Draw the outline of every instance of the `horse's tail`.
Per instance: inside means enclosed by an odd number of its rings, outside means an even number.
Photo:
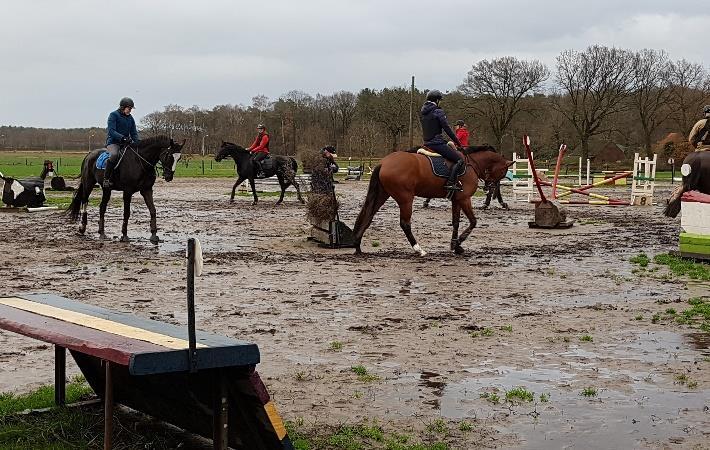
[[[360,245],[362,237],[364,233],[371,223],[374,216],[389,195],[385,191],[380,180],[380,173],[381,165],[377,165],[374,169],[371,176],[365,201],[357,218],[353,229],[356,252],[361,253]]]
[[[66,212],[71,222],[76,222],[78,219],[81,212],[81,208],[85,193],[85,185],[88,178],[88,169],[87,160],[90,154],[87,155],[82,162],[79,185],[73,195],[72,201],[68,207]]]
[[[664,210],[664,216],[675,218],[680,213],[681,209],[681,200],[683,193],[687,190],[684,184],[675,189],[675,190],[671,195],[666,206]]]

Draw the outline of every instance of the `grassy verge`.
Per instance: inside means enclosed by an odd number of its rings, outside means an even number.
[[[354,425],[329,426],[321,425],[306,428],[302,423],[287,422],[286,426],[292,442],[296,450],[309,450],[332,449],[355,450],[375,449],[392,450],[447,450],[451,448],[446,440],[458,440],[452,435],[462,432],[470,432],[474,427],[467,422],[462,422],[468,426],[458,428],[459,430],[449,428],[445,421],[440,419],[432,422],[427,426],[426,435],[422,439],[418,439],[407,433],[385,431],[379,424],[366,422]]]

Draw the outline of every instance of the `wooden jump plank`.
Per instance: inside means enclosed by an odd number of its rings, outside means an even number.
[[[4,305],[0,305],[0,328],[97,357],[123,365],[129,365],[131,356],[137,353],[148,352],[157,352],[169,350],[163,347],[140,340],[121,338],[112,334],[56,319],[35,314],[30,312]]]
[[[113,311],[93,305],[82,303],[52,294],[23,294],[14,295],[17,297],[57,307],[63,309],[77,312],[97,317],[173,337],[187,341],[188,333],[186,325],[181,327],[153,320],[141,318],[134,315]],[[249,342],[203,332],[197,331],[196,335],[198,344],[210,347],[246,345],[255,345]]]
[[[0,298],[0,304],[23,310],[44,316],[52,318],[117,335],[132,339],[141,340],[172,349],[185,349],[189,347],[187,340],[172,337],[105,319],[85,314],[59,308],[53,306],[16,297],[7,297],[5,298]],[[198,347],[205,347],[205,344],[198,344]]]

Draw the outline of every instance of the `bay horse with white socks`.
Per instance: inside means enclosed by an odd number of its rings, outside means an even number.
[[[366,198],[353,229],[356,250],[356,254],[362,253],[360,246],[363,235],[372,222],[374,216],[390,196],[398,203],[400,210],[400,225],[413,249],[424,257],[426,253],[417,242],[411,230],[411,219],[414,196],[429,198],[446,198],[447,192],[444,188],[444,179],[435,175],[428,157],[420,154],[408,152],[394,152],[385,157],[372,173]],[[451,250],[457,254],[461,254],[465,251],[461,246],[476,225],[471,199],[478,186],[479,178],[487,183],[493,183],[505,177],[509,166],[514,164],[497,153],[492,146],[468,146],[463,150],[466,172],[458,178],[464,189],[456,193],[452,199],[452,217],[453,231],[451,241]],[[459,236],[459,223],[462,210],[469,220],[469,225]],[[450,169],[451,164],[446,162]]]
[[[156,213],[152,191],[156,178],[157,165],[161,163],[164,181],[172,181],[185,141],[179,145],[167,136],[158,136],[141,140],[137,145],[131,144],[126,147],[119,165],[114,171],[114,183],[112,188],[103,188],[100,206],[99,229],[100,238],[106,238],[104,231],[104,217],[111,195],[111,190],[123,191],[124,212],[121,241],[128,243],[127,226],[130,215],[130,204],[134,192],[140,192],[150,213],[150,243],[158,244]],[[106,149],[97,149],[90,152],[83,160],[79,185],[68,210],[71,221],[75,222],[81,213],[82,219],[79,231],[83,235],[87,225],[87,207],[90,195],[96,183],[103,185],[104,170],[96,167],[97,159]]]

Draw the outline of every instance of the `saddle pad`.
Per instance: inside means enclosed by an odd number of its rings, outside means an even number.
[[[444,178],[449,178],[450,169],[445,158],[441,157],[434,157],[426,156],[430,161],[434,175]],[[457,173],[457,178],[465,174],[466,170],[466,164],[462,164],[458,174]]]
[[[266,158],[261,161],[261,165],[262,169],[264,172],[272,170],[274,165],[274,160],[269,156],[266,157]]]
[[[101,169],[101,170],[105,169],[107,160],[108,160],[110,155],[109,155],[108,151],[105,151],[101,153],[97,159],[96,164],[96,169]]]

